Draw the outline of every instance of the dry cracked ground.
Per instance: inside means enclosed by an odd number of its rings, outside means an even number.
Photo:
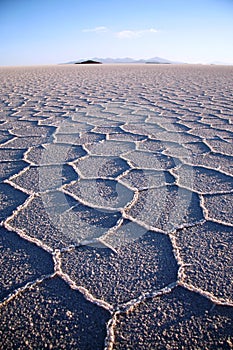
[[[232,220],[233,164],[233,68],[217,66],[134,65],[68,66],[1,68],[0,133],[1,180],[0,249],[0,348],[5,349],[228,349],[233,349],[232,326],[233,310],[232,283],[233,279],[232,252],[233,225]]]

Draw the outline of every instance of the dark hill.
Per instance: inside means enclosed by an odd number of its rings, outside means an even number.
[[[87,61],[77,62],[74,64],[102,64],[102,62],[100,62],[92,60],[85,60]]]

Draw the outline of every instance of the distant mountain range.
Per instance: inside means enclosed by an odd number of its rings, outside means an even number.
[[[91,58],[91,60],[107,64],[118,64],[122,63],[133,64],[144,64],[148,63],[153,64],[182,64],[182,62],[180,62],[170,61],[170,60],[159,57],[155,57],[147,59],[135,59],[127,57],[125,58],[103,58],[93,57],[95,58]],[[75,61],[68,62],[65,64],[73,64],[81,62],[86,61],[86,59],[79,59]]]
[[[63,64],[71,64],[82,63],[86,61],[94,61],[106,64],[157,64],[186,64],[185,62],[173,61],[163,58],[159,57],[155,57],[146,59],[134,59],[129,57],[121,58],[101,58],[95,57],[93,58],[89,58],[79,59],[75,61],[65,62],[67,63],[60,63]],[[232,63],[229,63],[217,61],[212,61],[214,62],[205,63],[205,65],[233,65]],[[202,64],[201,62],[199,63],[195,63],[198,64]]]

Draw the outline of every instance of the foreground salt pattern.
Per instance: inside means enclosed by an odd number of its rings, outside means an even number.
[[[0,263],[0,348],[36,349],[40,348],[69,349],[229,349],[233,349],[232,248],[232,191],[233,161],[232,146],[233,130],[232,91],[233,71],[232,67],[176,66],[61,66],[17,68],[1,68],[0,143],[1,164],[0,168],[1,210],[0,244],[1,250]]]

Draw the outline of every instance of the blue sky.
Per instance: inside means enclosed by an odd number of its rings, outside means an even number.
[[[75,60],[80,58],[103,57],[120,57],[149,58],[157,56],[169,59],[193,63],[206,63],[214,61],[233,63],[233,0],[120,0],[114,1],[108,0],[0,0],[0,65],[20,65],[53,64]]]

